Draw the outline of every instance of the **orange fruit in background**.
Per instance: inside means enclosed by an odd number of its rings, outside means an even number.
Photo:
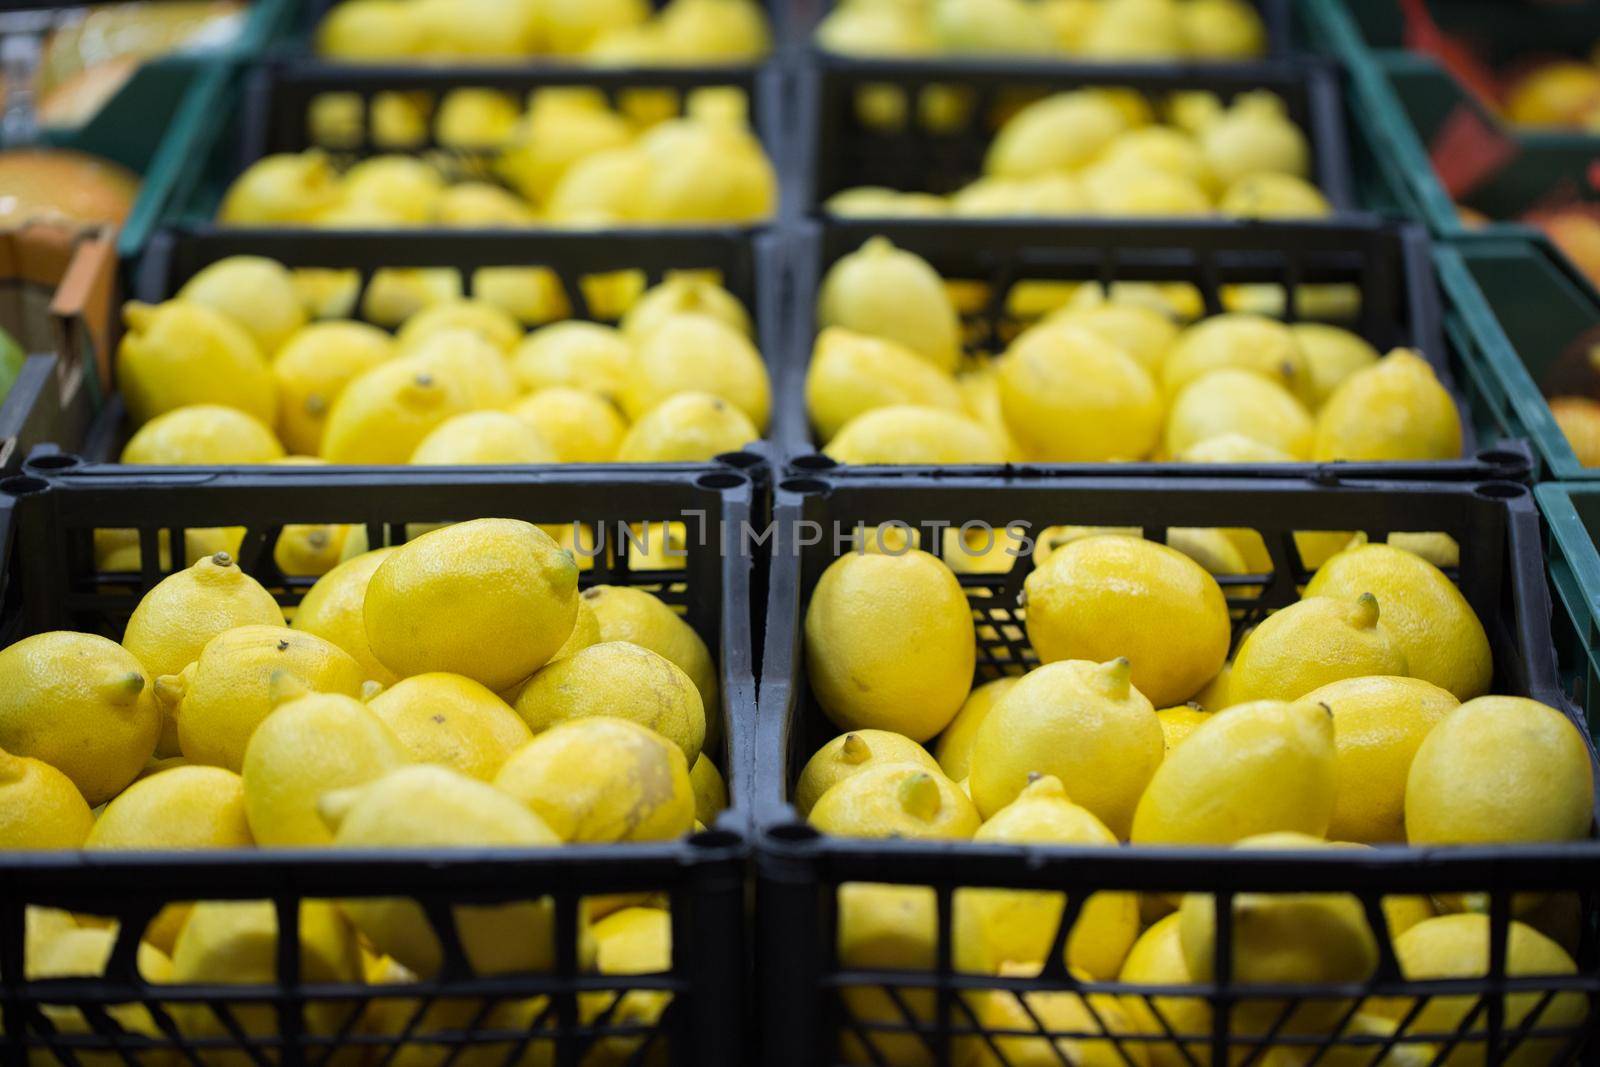
[[[1511,84],[1506,93],[1505,112],[1509,120],[1520,125],[1555,127],[1582,125],[1587,116],[1600,105],[1600,69],[1578,61],[1556,61],[1538,66]]]
[[[1580,462],[1587,467],[1600,466],[1600,402],[1584,397],[1565,396],[1552,398],[1548,403],[1555,419]]]

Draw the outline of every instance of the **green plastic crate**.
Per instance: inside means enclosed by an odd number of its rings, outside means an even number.
[[[1600,528],[1600,484],[1548,483],[1536,488],[1536,497],[1545,520],[1547,572],[1555,594],[1552,598],[1552,633],[1564,687],[1585,713],[1591,736],[1600,737],[1600,549],[1596,549]]]
[[[1600,37],[1600,5],[1590,0],[1561,3],[1512,3],[1505,0],[1435,0],[1427,5],[1436,23],[1447,34],[1464,42],[1493,67],[1504,66],[1530,54],[1566,53],[1583,56]],[[1404,48],[1404,18],[1398,0],[1301,0],[1307,18],[1323,28],[1338,19],[1341,46],[1371,50],[1395,50]]]
[[[1444,299],[1446,332],[1474,380],[1469,393],[1482,408],[1477,419],[1507,436],[1525,437],[1533,444],[1543,475],[1559,480],[1600,480],[1600,469],[1581,466],[1551,414],[1544,391],[1595,395],[1600,376],[1588,370],[1587,347],[1600,343],[1600,302],[1593,289],[1543,237],[1532,240],[1477,238],[1435,247],[1435,258]]]
[[[240,34],[228,47],[193,56],[174,55],[144,63],[122,89],[84,126],[63,132],[43,131],[42,143],[78,150],[114,161],[143,176],[140,194],[118,240],[119,253],[125,258],[137,255],[166,209],[188,158],[193,154],[206,116],[213,107],[228,69],[254,60],[288,33],[297,7],[296,0],[256,0]]]

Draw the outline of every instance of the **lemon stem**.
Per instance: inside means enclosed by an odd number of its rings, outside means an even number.
[[[1379,603],[1373,594],[1367,592],[1361,594],[1356,600],[1356,613],[1353,620],[1355,626],[1361,629],[1370,629],[1375,628],[1379,620]]]
[[[867,743],[858,735],[853,733],[847,735],[841,747],[841,758],[844,762],[854,765],[864,764],[871,756],[871,750]]]

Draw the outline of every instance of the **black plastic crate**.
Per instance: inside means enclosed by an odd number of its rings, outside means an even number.
[[[1365,338],[1381,352],[1400,345],[1419,349],[1457,400],[1463,431],[1463,459],[1431,463],[1305,464],[1248,467],[1165,463],[1023,466],[1063,473],[1092,470],[1186,475],[1249,471],[1277,476],[1306,474],[1313,468],[1358,475],[1472,479],[1527,478],[1532,456],[1525,441],[1500,438],[1455,346],[1446,343],[1428,237],[1419,226],[1359,218],[1329,222],[1257,222],[1246,224],[1198,220],[1139,223],[1093,220],[1041,225],[1025,221],[830,220],[795,229],[790,257],[795,293],[782,380],[775,388],[775,430],[791,462],[800,469],[883,474],[917,471],[917,467],[841,466],[819,452],[806,408],[804,384],[817,332],[815,308],[821,280],[833,263],[878,235],[926,259],[943,278],[985,283],[988,297],[979,312],[963,316],[964,345],[969,352],[999,353],[1028,322],[1017,318],[1007,303],[1013,287],[1024,281],[1072,281],[1108,285],[1116,281],[1180,282],[1194,286],[1208,315],[1222,313],[1225,287],[1260,283],[1287,295],[1301,285],[1338,284],[1360,291],[1359,311],[1355,320],[1331,320]],[[1287,320],[1299,320],[1297,301],[1284,299]]]
[[[641,476],[553,471],[536,479],[491,471],[414,472],[404,478],[331,474],[299,468],[127,478],[79,467],[73,456],[36,457],[28,473],[0,483],[0,508],[8,519],[2,640],[65,626],[117,637],[141,594],[185,560],[157,565],[159,536],[183,546],[183,530],[229,524],[248,527],[238,560],[286,605],[297,604],[312,580],[282,578],[272,562],[272,549],[285,522],[364,523],[372,546],[403,542],[409,523],[503,517],[594,526],[607,548],[582,575],[582,585],[609,583],[647,588],[682,612],[718,656],[724,741],[714,753],[737,799],[712,830],[680,840],[637,845],[564,846],[558,850],[439,850],[374,853],[272,850],[175,854],[15,853],[0,857],[0,996],[8,1038],[1,1057],[19,1065],[48,1052],[136,1065],[171,1049],[182,1062],[328,1063],[371,1051],[375,1062],[390,1062],[397,1044],[441,1061],[500,1062],[523,1042],[563,1067],[588,1062],[594,1038],[622,1041],[641,1063],[742,1065],[739,1006],[746,985],[743,943],[745,845],[754,707],[749,605],[751,560],[720,549],[719,530],[749,521],[754,485],[740,470]],[[199,899],[271,901],[281,931],[293,931],[305,901],[408,896],[427,909],[444,951],[440,975],[415,986],[320,985],[303,975],[293,935],[280,938],[276,985],[193,988],[151,984],[135,972],[135,948],[147,921],[169,902]],[[673,960],[668,972],[621,977],[583,971],[579,961],[579,907],[584,898],[617,893],[665,894],[672,911]],[[550,970],[485,977],[473,974],[451,921],[451,905],[546,899],[553,900],[554,965]],[[50,906],[119,920],[120,932],[105,978],[24,981],[24,907]],[[83,1034],[56,1035],[42,1008],[138,1003],[149,1010],[159,1035],[131,1036],[93,1008]],[[621,532],[629,522],[687,522],[681,566],[653,570]],[[137,529],[142,550],[141,573],[97,574],[90,543],[94,529]],[[401,1009],[406,1029],[378,1035],[358,1029],[345,1006],[365,1008],[381,999]],[[656,1025],[619,1013],[620,993],[667,992],[674,998]],[[173,1028],[172,1008],[206,1006],[213,1014],[209,1044]],[[491,1007],[545,997],[532,1024],[514,1026],[488,1017]],[[424,1016],[445,997],[483,1007],[447,1024]],[[228,1028],[225,1019],[261,1007],[277,1011],[277,1023]],[[318,1023],[336,1009],[343,1021],[336,1030]]]
[[[1591,1062],[1594,1052],[1597,932],[1600,842],[1538,846],[1245,853],[1217,848],[1084,848],[850,839],[821,835],[795,816],[790,792],[805,760],[835,732],[809,693],[802,643],[804,610],[822,570],[848,548],[853,530],[896,521],[929,530],[981,521],[998,530],[1026,522],[1030,535],[1058,523],[1132,526],[1162,540],[1170,527],[1243,526],[1261,531],[1275,572],[1222,580],[1239,628],[1269,609],[1294,602],[1308,574],[1288,533],[1295,530],[1362,529],[1376,541],[1398,531],[1445,531],[1461,544],[1460,566],[1450,572],[1485,624],[1496,663],[1493,692],[1527,695],[1558,708],[1582,729],[1582,715],[1563,694],[1551,645],[1550,605],[1541,556],[1539,516],[1529,489],[1516,483],[1367,482],[1320,485],[1309,479],[1021,478],[844,478],[820,474],[783,480],[775,490],[774,523],[785,541],[775,546],[757,733],[754,805],[757,826],[758,956],[762,970],[764,1064],[814,1067],[849,1061],[836,1046],[842,1028],[858,1042],[856,1062],[954,1064],[962,1042],[989,1045],[1000,1033],[977,1024],[965,1004],[982,991],[1104,993],[1147,1003],[1156,995],[1202,997],[1214,1010],[1206,1032],[1169,1028],[1152,1039],[1196,1042],[1195,1063],[1263,1062],[1263,1043],[1279,1042],[1277,1056],[1377,1060],[1384,1039],[1333,1043],[1326,1037],[1255,1031],[1254,1043],[1230,1027],[1220,1006],[1272,996],[1291,1006],[1312,998],[1455,994],[1481,998],[1475,1021],[1502,1054],[1526,1031],[1508,1024],[1497,991],[1577,990],[1590,999],[1582,1027],[1529,1024],[1556,1042],[1548,1062]],[[1067,971],[1061,949],[1087,895],[1104,890],[1211,893],[1218,917],[1216,981],[1178,987],[1089,981]],[[1231,983],[1231,901],[1242,892],[1345,892],[1358,896],[1379,945],[1377,974],[1367,982],[1330,986],[1268,986]],[[1045,888],[1065,895],[1064,916],[1038,978],[959,973],[953,965],[954,896],[963,887]],[[1491,928],[1489,978],[1405,982],[1389,944],[1380,900],[1390,894],[1487,893]],[[837,889],[846,882],[926,887],[936,898],[937,939],[933,965],[920,971],[842,967],[837,950]],[[1515,891],[1584,890],[1577,976],[1507,977],[1503,945]],[[1008,574],[958,574],[980,623],[993,632],[979,640],[977,678],[983,681],[1036,664],[1014,607],[1033,558],[1025,554]],[[1051,1062],[1043,1037],[1099,1041],[1096,1062],[1138,1064],[1140,1040],[1113,1042],[1093,1009],[1079,1026],[1045,1025],[1035,1016],[1004,1036],[1034,1035],[1034,1062]],[[839,993],[874,986],[886,1012],[851,1018]],[[915,1052],[903,1061],[860,1049],[890,1035]],[[1479,1046],[1453,1052],[1468,1062],[1502,1062]],[[922,547],[940,553],[941,540],[924,532]],[[918,1010],[906,998],[927,997]]]
[[[817,213],[832,194],[857,186],[884,186],[899,190],[948,194],[980,176],[984,155],[998,129],[988,120],[1003,102],[1087,87],[1129,88],[1156,100],[1185,89],[1211,91],[1225,102],[1246,91],[1267,90],[1282,98],[1289,116],[1304,132],[1311,150],[1311,177],[1337,213],[1354,209],[1351,169],[1336,69],[1324,60],[1309,58],[1215,65],[1066,64],[1032,59],[879,60],[817,54],[795,78],[801,112],[794,176],[800,187],[793,200],[807,213]],[[863,124],[854,106],[858,92],[872,86],[896,87],[913,101],[927,88],[941,86],[966,91],[971,97],[964,125],[935,131],[914,119],[897,132],[882,132]]]
[[[560,87],[589,88],[602,92],[613,106],[632,91],[671,90],[681,111],[689,91],[724,87],[744,90],[751,126],[781,176],[786,155],[784,72],[776,66],[678,67],[648,69],[562,65],[357,65],[306,60],[277,59],[251,68],[238,76],[221,92],[207,127],[197,139],[195,157],[174,188],[167,220],[202,225],[211,223],[230,183],[252,163],[269,154],[301,151],[314,147],[309,112],[315,99],[332,93],[360,97],[362,121],[356,137],[329,147],[332,157],[349,161],[388,151],[428,155],[476,178],[485,178],[481,151],[442,148],[435,142],[431,120],[422,139],[403,148],[381,149],[373,145],[368,118],[374,98],[385,93],[414,93],[428,96],[435,104],[450,90],[476,88],[502,91],[524,101],[535,90]],[[295,233],[336,233],[348,231],[295,228]]]
[[[504,232],[430,230],[409,234],[318,231],[227,230],[208,227],[181,227],[157,232],[134,274],[134,297],[149,304],[171,299],[188,279],[213,262],[235,255],[263,256],[294,268],[329,268],[355,271],[360,277],[350,317],[359,319],[364,296],[375,274],[387,268],[446,268],[459,272],[464,295],[471,296],[474,271],[486,267],[543,267],[556,275],[575,319],[616,323],[591,310],[584,279],[625,271],[640,271],[651,286],[673,271],[714,270],[722,283],[747,309],[756,328],[756,340],[776,389],[780,375],[782,274],[786,249],[774,234],[754,234],[738,229],[604,231],[563,233],[554,231]],[[82,441],[61,440],[56,443],[95,462],[115,462],[132,431],[119,392],[112,394]]]

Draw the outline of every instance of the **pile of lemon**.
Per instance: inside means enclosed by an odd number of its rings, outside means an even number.
[[[842,54],[904,58],[940,54],[1065,56],[1111,61],[1179,59],[1226,60],[1255,57],[1266,50],[1266,31],[1256,7],[1245,0],[898,0],[841,0],[818,26],[815,37],[820,47]]]
[[[509,519],[482,519],[449,526],[345,562],[316,583],[287,623],[275,597],[222,553],[170,576],[143,596],[119,644],[91,633],[53,632],[26,638],[0,652],[0,848],[119,850],[527,847],[670,840],[712,822],[728,802],[723,778],[708,754],[719,742],[719,685],[713,657],[699,634],[650,592],[615,585],[578,590],[578,566],[540,527]],[[437,975],[444,950],[415,903],[383,899],[305,904],[301,944],[307,982],[394,984]],[[202,903],[164,908],[144,934],[139,963],[146,977],[159,982],[272,984],[276,927],[271,903]],[[585,967],[612,975],[670,968],[670,918],[661,899],[648,896],[586,899],[582,942]],[[539,900],[497,907],[459,907],[455,912],[466,958],[480,976],[547,970],[554,965],[553,907]],[[103,922],[35,910],[30,916],[30,978],[99,975],[116,934]],[[430,1011],[422,1031],[466,1028],[480,1006],[446,1001]],[[628,994],[615,1022],[658,1018],[667,994]],[[366,1032],[400,1033],[412,1005],[394,1001],[375,1007]],[[203,1006],[176,1009],[188,1036],[228,1034]],[[160,1034],[144,1009],[127,1005],[114,1013],[131,1031]],[[309,1008],[316,1033],[339,1033],[338,1004]],[[267,1008],[241,1010],[249,1033],[271,1034],[276,1018]],[[49,1009],[58,1028],[88,1033],[76,1009]],[[518,1002],[494,1010],[527,1022],[540,1005]],[[586,1019],[608,1009],[612,996],[586,995]],[[613,1050],[624,1063],[634,1037]]]
[[[359,95],[328,93],[315,100],[308,121],[314,147],[302,152],[269,155],[250,165],[227,189],[216,216],[223,225],[252,227],[299,226],[360,229],[432,226],[465,228],[602,227],[636,224],[755,223],[772,216],[778,200],[777,177],[761,143],[749,126],[746,93],[735,87],[708,87],[688,93],[681,116],[676,91],[639,88],[628,93],[623,110],[614,109],[600,90],[581,87],[549,87],[531,92],[525,108],[512,95],[483,89],[462,89],[446,94],[432,120],[440,152],[431,156],[377,155],[342,170],[323,148],[354,147],[366,128],[376,148],[406,148],[426,142],[429,122],[427,94],[381,93],[367,118]]]
[[[526,334],[512,312],[484,297],[434,299],[404,318],[395,336],[360,321],[313,321],[295,277],[274,260],[231,256],[200,271],[168,303],[127,305],[127,331],[117,356],[118,381],[131,420],[139,427],[122,452],[123,463],[167,465],[276,463],[415,464],[702,462],[760,439],[770,413],[768,370],[752,341],[750,316],[738,298],[697,273],[671,276],[633,301],[616,327],[578,320],[551,323]],[[394,290],[367,296],[396,303]]]
[[[820,327],[805,382],[807,410],[825,454],[845,463],[918,464],[1142,461],[1275,463],[1340,460],[1447,460],[1461,456],[1462,430],[1454,400],[1419,353],[1399,348],[1383,357],[1359,336],[1336,326],[1310,322],[1289,325],[1257,312],[1229,312],[1184,325],[1180,307],[1155,286],[1060,286],[1043,290],[1058,303],[995,356],[965,357],[958,294],[924,259],[878,236],[836,262],[822,280],[816,314]]]
[[[804,618],[806,670],[814,700],[844,733],[817,750],[799,777],[793,803],[821,831],[848,836],[1085,846],[1233,846],[1256,850],[1563,842],[1588,836],[1594,800],[1590,761],[1579,729],[1560,712],[1530,699],[1488,695],[1494,670],[1484,627],[1453,582],[1421,554],[1357,537],[1318,567],[1301,600],[1272,614],[1233,643],[1228,605],[1216,580],[1200,563],[1174,548],[1127,534],[1063,528],[1041,538],[1022,598],[1027,637],[1042,663],[1026,674],[972,686],[977,642],[998,637],[987,623],[978,629],[958,578],[938,557],[900,545],[840,557],[821,575]],[[1090,897],[1065,944],[1066,962],[1079,977],[1179,987],[1212,979],[1213,903],[1211,896],[1102,892]],[[1235,899],[1233,974],[1239,983],[1359,983],[1375,975],[1379,938],[1355,898],[1338,894],[1245,894]],[[953,960],[960,971],[1014,976],[1038,973],[1063,915],[1063,893],[971,888],[955,893]],[[840,889],[839,953],[843,967],[927,969],[937,961],[936,904],[932,888],[853,884]],[[1469,978],[1487,973],[1490,928],[1481,895],[1385,898],[1388,934],[1407,978]],[[1574,893],[1516,897],[1508,967],[1511,975],[1570,974],[1582,916]],[[1032,994],[1027,1004],[1050,1029],[1165,1034],[1140,997],[1106,997],[1096,1021],[1073,994]],[[1012,993],[970,994],[970,1009],[985,1026],[1039,1031]],[[1209,1034],[1206,1001],[1173,995],[1157,1001],[1176,1033]],[[1281,1033],[1333,1032],[1350,1004],[1304,1002]],[[1433,998],[1408,1028],[1448,1032],[1467,1015],[1472,997]],[[1388,1034],[1413,1006],[1406,998],[1364,1004],[1350,1032]],[[862,1020],[904,1022],[887,993],[864,987],[845,991],[847,1006]],[[1234,1013],[1235,1033],[1266,1032],[1283,1003],[1247,1000]],[[1571,1025],[1585,1017],[1583,996],[1555,995],[1538,1025]],[[873,1035],[889,1062],[917,1063],[914,1035]],[[1051,1042],[1016,1037],[1012,1063],[1054,1062]],[[1117,1060],[1109,1042],[1068,1042],[1087,1063]],[[1188,1063],[1174,1043],[1146,1045],[1152,1064]],[[1507,1025],[1516,1025],[1539,997],[1508,997]],[[933,1018],[934,994],[908,992],[912,1014]]]
[[[1157,111],[1143,93],[1122,88],[1085,88],[1051,95],[1011,111],[985,154],[982,176],[947,197],[868,186],[842,190],[828,199],[824,208],[835,216],[1108,216],[1282,218],[1322,217],[1330,213],[1330,204],[1310,180],[1310,150],[1303,132],[1290,119],[1280,98],[1267,90],[1242,93],[1226,105],[1210,91],[1175,92]],[[971,120],[961,87],[931,86],[919,97],[919,116],[934,129],[961,128]],[[870,87],[857,98],[862,120],[875,129],[903,122],[904,99]]]
[[[649,0],[343,0],[322,19],[315,36],[318,53],[326,57],[349,61],[491,61],[546,55],[599,64],[624,63],[643,65],[750,62],[763,58],[771,50],[771,29],[763,6],[755,0],[671,0],[655,13]]]

